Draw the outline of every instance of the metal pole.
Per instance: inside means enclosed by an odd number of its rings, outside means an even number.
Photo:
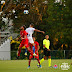
[[[0,44],[1,42],[1,32],[0,34]]]

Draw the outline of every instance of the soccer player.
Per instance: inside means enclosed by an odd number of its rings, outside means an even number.
[[[43,42],[44,54],[45,55],[44,58],[43,57],[40,61],[40,65],[48,56],[48,67],[52,68],[50,67],[52,67],[51,64],[51,58],[49,46],[50,46],[50,41],[47,39],[49,39],[49,35],[46,35],[45,38],[47,38],[43,40]],[[39,63],[37,66],[39,67]]]
[[[39,43],[36,41],[34,40],[36,40],[34,36],[33,39],[35,46],[35,50],[36,56],[35,57],[37,60],[39,64],[40,68],[41,68],[39,57],[38,51],[40,47],[39,48]],[[29,59],[29,63],[28,70],[30,68],[31,58],[32,60],[33,56],[34,55],[30,54]],[[29,45],[31,48],[32,51],[32,44],[30,42]]]
[[[33,51],[33,55],[35,56],[36,54],[35,53],[35,49],[34,42],[32,36],[32,35],[34,32],[35,31],[43,33],[46,33],[43,31],[38,30],[34,28],[33,29],[34,25],[35,24],[31,23],[29,28],[26,29],[27,34],[28,33],[27,37],[28,36],[29,43],[30,43],[34,46],[32,47]]]
[[[28,43],[27,32],[25,30],[26,28],[24,24],[20,29],[21,29],[20,33],[20,37],[22,41],[21,42],[19,46],[17,59],[19,59],[20,53],[21,53],[21,49],[24,45],[30,53],[31,54],[33,55],[33,53],[30,49]],[[18,37],[18,39],[19,39],[19,38]]]

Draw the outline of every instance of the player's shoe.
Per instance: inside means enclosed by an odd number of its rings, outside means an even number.
[[[42,68],[42,66],[37,64],[38,69],[39,68]]]
[[[34,56],[36,56],[35,52],[33,55]]]
[[[43,66],[39,65],[40,68],[43,68],[41,67]]]
[[[37,64],[38,69],[39,67],[39,65]]]
[[[27,69],[31,68],[30,67],[29,65]]]
[[[25,56],[27,56],[27,52],[26,51]]]
[[[17,55],[16,60],[19,60],[19,56],[18,57]]]
[[[49,67],[47,68],[54,68],[51,66]]]

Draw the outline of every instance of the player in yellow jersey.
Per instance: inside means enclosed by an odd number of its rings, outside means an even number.
[[[44,56],[40,61],[40,65],[48,56],[48,67],[52,68],[50,67],[52,67],[51,64],[51,58],[49,46],[50,46],[50,41],[47,39],[49,39],[49,35],[46,35],[44,40],[43,41],[44,54]],[[37,66],[39,67],[39,63]]]

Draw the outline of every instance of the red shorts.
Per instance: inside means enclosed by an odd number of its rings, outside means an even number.
[[[37,53],[35,57],[37,59],[39,59],[39,54]],[[33,58],[33,55],[30,54],[29,58],[31,58],[29,59]]]
[[[28,43],[28,39],[24,39],[26,40],[22,40],[19,46],[20,47],[21,47],[25,46],[26,48],[29,47]]]

